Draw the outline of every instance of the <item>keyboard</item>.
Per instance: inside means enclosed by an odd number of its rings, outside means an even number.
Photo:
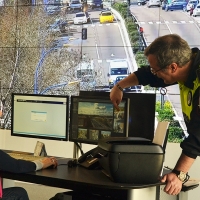
[[[22,153],[15,153],[11,152],[13,153],[9,153],[7,154],[16,159],[19,159],[29,161],[33,161],[38,160],[43,158],[45,157],[40,156],[36,156],[28,154]]]

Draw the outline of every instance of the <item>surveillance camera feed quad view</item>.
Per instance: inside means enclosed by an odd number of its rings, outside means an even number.
[[[122,104],[121,107],[122,105],[120,112],[113,108],[113,104],[103,103],[102,103],[80,102],[79,101],[79,105],[78,112],[79,113],[78,120],[78,138],[96,140],[101,139],[107,137],[111,137],[111,133],[114,132],[119,133],[123,133],[124,127],[124,112]]]
[[[123,99],[119,106],[119,111],[115,109],[112,103],[104,100],[96,100],[79,100],[79,102],[73,102],[70,120],[71,122],[71,141],[76,140],[80,141],[87,143],[87,142],[96,144],[99,139],[110,137],[126,137],[127,111],[127,103]]]

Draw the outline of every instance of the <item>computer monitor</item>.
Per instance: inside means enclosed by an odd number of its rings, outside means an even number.
[[[12,93],[12,104],[11,127],[11,135],[14,136],[26,137],[46,139],[67,141],[68,139],[69,112],[69,96],[50,95],[28,94],[20,94]]]
[[[155,93],[140,93],[128,92],[124,92],[122,97],[128,98],[130,99],[129,118],[129,123],[128,127],[129,127],[128,133],[128,137],[142,137],[148,139],[153,140],[154,136],[155,115],[156,95]],[[102,91],[80,91],[80,95],[85,96],[108,97],[110,96],[110,92]]]
[[[98,144],[98,140],[108,137],[126,137],[128,128],[128,119],[129,99],[123,99],[119,106],[120,110],[116,110],[113,105],[109,98],[103,97],[104,98],[98,97],[76,96],[72,96],[71,99],[70,118],[70,122],[69,141],[77,142],[79,143]]]

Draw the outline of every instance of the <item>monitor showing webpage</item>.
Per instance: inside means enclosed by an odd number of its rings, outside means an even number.
[[[110,137],[126,137],[128,129],[128,121],[129,99],[123,99],[119,105],[119,110],[115,109],[112,103],[109,98],[92,97],[80,96],[72,96],[71,99],[70,122],[70,127],[69,140],[75,142],[94,144],[97,144],[99,139]]]
[[[68,96],[50,95],[26,94],[16,94],[12,93],[12,104],[11,127],[11,135],[14,136],[28,137],[48,139],[57,140],[68,140],[69,108],[69,100]]]

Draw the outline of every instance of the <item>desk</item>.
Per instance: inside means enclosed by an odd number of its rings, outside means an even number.
[[[28,173],[24,174],[16,174],[8,172],[0,172],[1,177],[9,179],[46,185],[47,186],[57,187],[59,188],[70,189],[76,191],[80,193],[84,193],[87,191],[91,192],[91,191],[95,194],[107,195],[115,197],[118,199],[129,199],[133,200],[138,199],[138,200],[142,199],[155,200],[156,192],[156,186],[160,186],[162,183],[150,184],[139,185],[129,184],[125,184],[117,183],[113,182],[100,171],[102,170],[88,170],[80,166],[72,168],[68,168],[67,165],[61,165],[54,169],[45,169],[35,172]],[[141,198],[145,196],[146,194],[145,198]]]

